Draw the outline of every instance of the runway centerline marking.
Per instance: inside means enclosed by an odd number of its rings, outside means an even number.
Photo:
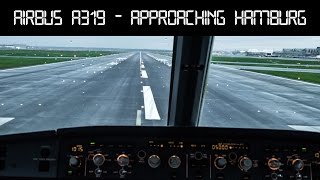
[[[136,126],[141,126],[141,112],[142,114],[141,110],[137,110],[136,124]]]
[[[141,70],[141,78],[148,78],[148,76],[146,70]]]
[[[155,103],[152,91],[150,86],[143,86],[143,91],[144,99],[145,119],[148,120],[160,120],[160,117]]]
[[[16,118],[10,117],[0,117],[0,126],[14,119]]]

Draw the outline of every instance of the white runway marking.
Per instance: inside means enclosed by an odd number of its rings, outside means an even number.
[[[296,125],[288,125],[289,127],[295,129],[295,130],[306,131],[316,132],[320,132],[320,126],[310,126]]]
[[[0,117],[0,126],[14,119],[13,117]]]
[[[141,126],[141,110],[137,110],[136,124],[136,126]]]
[[[123,16],[121,15],[115,15],[115,17],[120,18]]]
[[[142,63],[141,52],[140,53],[140,66]]]
[[[145,111],[145,119],[152,120],[160,120],[160,117],[155,103],[152,91],[150,86],[143,86],[144,103]]]
[[[148,78],[148,76],[146,70],[141,70],[141,78]]]
[[[116,62],[112,62],[110,63],[106,64],[108,65],[118,65],[118,63]]]

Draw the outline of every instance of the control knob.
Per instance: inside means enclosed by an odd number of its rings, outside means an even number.
[[[128,155],[124,154],[122,154],[117,157],[117,161],[120,167],[121,166],[122,167],[130,165],[129,164],[129,159]]]
[[[195,159],[197,160],[201,160],[203,158],[203,154],[202,153],[197,151],[198,152],[195,152],[194,156],[195,154]]]
[[[102,154],[95,154],[93,158],[93,163],[97,166],[102,166],[104,164],[105,158]]]
[[[271,176],[271,180],[275,180],[282,179],[283,178],[282,174],[278,174],[274,172],[275,173],[271,173],[270,178]]]
[[[225,168],[227,164],[227,160],[223,157],[220,156],[216,158],[214,162],[215,167],[220,170],[224,169]]]
[[[74,167],[75,168],[80,166],[81,164],[81,163],[78,156],[71,156],[69,160],[69,165],[70,167]]]
[[[268,163],[268,167],[272,170],[275,170],[273,171],[280,169],[281,163],[278,159],[274,158],[270,158],[272,159],[269,159]]]
[[[170,157],[168,161],[170,167],[173,168],[178,168],[181,164],[181,160],[178,156],[174,155]]]
[[[148,160],[148,163],[151,168],[155,168],[159,167],[159,166],[161,162],[160,157],[156,155],[151,155]]]
[[[300,159],[295,159],[292,161],[292,165],[294,169],[294,170],[299,171],[303,169],[304,167],[304,162]]]
[[[247,157],[241,157],[239,160],[239,168],[243,171],[247,171],[252,168],[252,166],[253,164],[251,159]]]
[[[301,174],[299,173],[297,173],[296,176],[296,180],[302,180],[303,178]]]

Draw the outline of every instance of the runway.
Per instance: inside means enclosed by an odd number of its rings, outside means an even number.
[[[77,60],[65,62],[4,70],[0,71],[0,134],[6,134],[46,130],[68,127],[105,125],[156,126],[163,126],[167,124],[170,79],[172,62],[169,56],[157,55],[146,52],[136,52]],[[200,122],[200,126],[266,128],[279,129],[302,129],[306,126],[320,127],[320,101],[320,86],[286,79],[244,71],[219,65],[211,65],[208,76],[205,100]]]
[[[316,115],[320,113],[320,103],[318,100],[320,97],[320,85],[293,80],[235,69],[226,66],[216,65],[211,65],[207,80],[208,84],[201,118],[200,125],[204,126],[227,127],[252,128],[283,129],[292,129],[307,130],[311,127],[320,132],[320,116]],[[300,128],[291,128],[295,126],[300,126]]]
[[[228,127],[274,129],[303,130],[320,132],[320,106],[320,85],[299,81],[273,76],[240,70],[238,66],[222,65],[210,64],[207,80],[207,85],[199,125],[210,127]],[[171,64],[170,58],[162,55],[153,55],[157,59],[164,64]],[[317,70],[306,69],[306,72],[313,72],[317,73]],[[276,68],[276,70],[287,70],[283,68]],[[275,70],[275,68],[268,68],[268,70]]]
[[[140,53],[109,56],[72,61],[21,68],[11,69],[0,71],[0,134],[7,134],[55,129],[65,127],[104,125],[136,125],[138,120],[143,125],[165,125],[167,117],[167,108],[169,93],[169,88],[170,68],[163,69],[158,67],[165,65],[150,58],[146,55],[142,54],[140,59]],[[153,116],[153,111],[146,113],[144,109],[157,108],[159,118]],[[141,67],[143,64],[148,75],[148,78],[141,78]],[[148,99],[147,103],[154,101],[157,107],[143,103],[146,98]],[[141,119],[137,120],[137,113],[140,109],[141,115]],[[150,91],[143,92],[144,87]],[[152,119],[145,119],[146,115],[150,118]],[[153,97],[149,97],[152,91]],[[7,118],[13,118],[9,122]]]

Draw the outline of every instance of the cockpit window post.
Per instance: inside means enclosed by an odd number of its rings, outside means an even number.
[[[202,103],[202,99],[206,82],[206,78],[208,67],[210,63],[210,59],[213,39],[213,36],[177,36],[174,41],[172,73],[171,78],[171,90],[169,104],[168,126],[197,126]]]

